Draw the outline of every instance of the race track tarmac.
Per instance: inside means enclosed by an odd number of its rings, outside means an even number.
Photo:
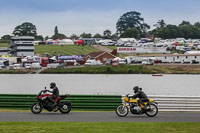
[[[173,112],[175,113],[169,112],[167,113],[161,112],[155,117],[152,118],[145,115],[141,115],[141,116],[129,114],[128,116],[122,118],[117,116],[114,112],[70,112],[69,114],[53,113],[45,112],[37,115],[30,112],[22,112],[18,113],[8,112],[0,112],[0,121],[24,121],[26,122],[31,121],[35,122],[36,121],[50,121],[57,122],[55,121],[76,122],[200,122],[200,113],[185,113]]]

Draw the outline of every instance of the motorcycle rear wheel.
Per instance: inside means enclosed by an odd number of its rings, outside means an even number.
[[[31,109],[32,113],[37,114],[39,114],[42,110],[43,109],[41,105],[38,103],[34,103],[31,107]]]
[[[147,111],[145,113],[147,116],[152,117],[156,116],[158,113],[158,109],[157,105],[150,103],[148,107],[147,106]]]
[[[123,105],[119,105],[116,109],[116,114],[121,117],[123,117],[128,116],[126,115],[130,112],[129,111],[128,107]]]
[[[70,112],[72,107],[70,103],[61,103],[61,105],[59,109],[60,112],[64,114],[66,114]]]

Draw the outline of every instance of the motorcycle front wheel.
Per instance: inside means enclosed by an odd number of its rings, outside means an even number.
[[[31,107],[31,109],[32,113],[37,114],[39,114],[42,110],[42,106],[38,103],[34,103]]]
[[[152,117],[156,116],[158,113],[158,109],[157,105],[150,103],[148,107],[147,108],[146,112],[145,113],[147,116]]]
[[[126,115],[130,112],[129,111],[128,107],[123,105],[119,105],[116,109],[116,114],[121,117],[123,117],[128,116]]]
[[[71,107],[72,107],[70,103],[61,103],[61,106],[59,108],[60,112],[64,114],[66,114],[70,112],[71,111]]]

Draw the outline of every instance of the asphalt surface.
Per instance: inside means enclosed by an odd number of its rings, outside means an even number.
[[[114,112],[70,112],[69,114],[53,113],[46,112],[39,114],[33,114],[30,112],[19,112],[21,113],[13,112],[0,112],[0,121],[27,121],[25,122],[32,121],[53,121],[53,122],[57,121],[76,122],[200,122],[200,113],[181,113],[177,112],[173,113],[172,112],[166,113],[160,113],[155,117],[152,118],[145,115],[134,115],[130,114],[125,117],[122,118],[117,116]]]

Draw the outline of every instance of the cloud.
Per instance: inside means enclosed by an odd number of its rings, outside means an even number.
[[[126,12],[131,11],[136,11],[141,12],[141,17],[145,18],[145,22],[151,25],[155,24],[158,20],[163,19],[169,24],[179,24],[183,20],[187,20],[193,23],[198,21],[200,10],[198,7],[200,1],[194,0],[191,2],[187,0],[167,0],[163,1],[159,0],[119,0],[5,0],[1,1],[0,16],[1,20],[0,23],[0,36],[7,34],[11,34],[15,27],[20,24],[24,22],[30,22],[36,25],[38,34],[40,34],[44,36],[49,35],[49,36],[53,35],[54,29],[57,24],[59,32],[68,35],[68,36],[74,33],[79,35],[84,32],[93,34],[98,33],[102,34],[104,30],[109,29],[114,33],[116,31],[115,26],[117,21],[121,15]]]

